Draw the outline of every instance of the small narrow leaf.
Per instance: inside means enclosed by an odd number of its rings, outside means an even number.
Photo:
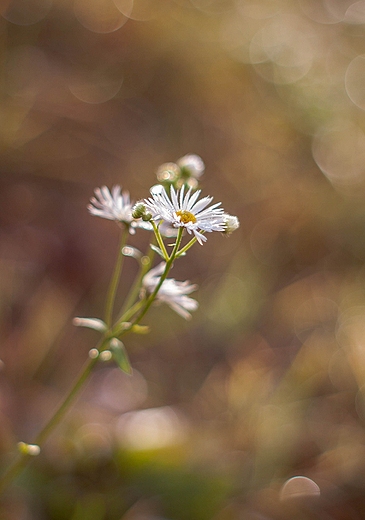
[[[125,348],[124,344],[119,340],[117,338],[113,338],[110,342],[110,351],[111,349],[113,359],[122,371],[129,375],[133,374],[132,373],[132,368],[129,361],[128,355]]]
[[[151,249],[164,259],[165,259],[163,254],[160,248],[159,248],[155,245],[154,244],[150,244]]]

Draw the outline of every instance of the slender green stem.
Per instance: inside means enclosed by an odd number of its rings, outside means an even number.
[[[197,238],[195,237],[191,239],[181,250],[177,252],[176,257],[177,258],[184,254],[189,249],[194,245],[197,240]]]
[[[21,454],[7,469],[7,470],[2,476],[0,480],[0,495],[8,486],[22,471],[27,464],[31,456],[27,454]]]
[[[178,233],[174,247],[173,251],[172,251],[171,255],[166,263],[165,269],[161,276],[159,281],[154,290],[147,299],[144,307],[141,312],[133,321],[130,328],[134,325],[138,324],[145,315],[149,309],[155,299],[173,264],[177,252],[181,242],[183,232],[183,228],[179,227]]]
[[[114,270],[111,280],[107,296],[106,303],[105,318],[105,322],[109,328],[112,323],[112,317],[114,304],[120,276],[122,268],[124,256],[122,252],[124,246],[125,246],[128,235],[128,230],[126,226],[122,232],[119,246],[117,259]]]
[[[183,228],[181,227],[179,227],[177,237],[174,246],[173,250],[169,259],[169,262],[171,262],[171,266],[176,256],[180,246],[183,234]]]
[[[72,403],[85,383],[91,373],[93,368],[97,361],[97,357],[87,361],[70,392],[62,402],[55,413],[50,419],[39,433],[35,439],[34,444],[39,446],[44,443],[52,431],[58,424],[64,416]],[[7,469],[0,479],[0,494],[20,473],[32,457],[26,453],[21,453],[17,458]],[[102,349],[106,340],[100,341],[98,345],[102,351]]]
[[[39,433],[35,439],[34,444],[39,446],[44,443],[52,431],[58,424],[64,416],[89,377],[97,361],[97,357],[88,360],[85,364],[72,388],[57,410]],[[109,328],[111,325],[114,303],[124,257],[122,251],[127,239],[128,231],[126,227],[122,233],[116,263],[108,292],[106,303],[105,320]],[[25,466],[31,457],[29,453],[20,453],[16,459],[7,469],[0,479],[0,493],[15,479]],[[97,349],[102,351],[106,343],[110,338],[107,332],[104,337],[98,344]]]
[[[151,222],[155,235],[156,239],[161,250],[163,254],[164,258],[166,262],[169,260],[169,256],[166,249],[160,232],[158,228],[158,227],[152,219]]]
[[[97,362],[97,357],[92,359],[88,359],[85,364],[80,373],[80,374],[71,390],[59,407],[55,413],[48,422],[39,433],[36,438],[34,444],[41,445],[48,437],[52,430],[56,427],[67,411],[70,405],[74,400],[85,383],[89,377],[94,367]]]
[[[155,299],[158,293],[171,268],[180,246],[183,234],[183,230],[180,226],[174,247],[172,252],[166,263],[165,269],[161,276],[159,281],[154,290],[145,301],[142,300],[138,302],[121,317],[116,325],[114,326],[111,335],[120,336],[130,331],[134,325],[136,325],[140,322],[147,312]],[[122,323],[127,321],[139,310],[137,309],[143,305],[145,305],[140,313],[127,327],[121,328]]]
[[[147,272],[152,262],[155,253],[151,248],[149,253],[141,258],[140,265],[140,269],[138,274],[123,305],[121,310],[121,314],[125,312],[125,310],[130,308],[134,303],[139,294],[142,283],[143,278]],[[118,318],[118,322],[122,321],[126,321],[123,314],[122,317]]]
[[[139,301],[124,313],[115,326],[111,329],[111,322],[116,292],[122,267],[123,256],[122,251],[126,240],[127,228],[122,234],[118,255],[108,294],[105,313],[108,330],[100,341],[97,347],[98,351],[103,351],[111,337],[117,333],[116,327],[129,319],[138,312],[142,306],[141,311],[128,326],[120,331],[121,335],[131,330],[134,325],[138,324],[145,315],[149,309],[156,297],[158,292],[166,278],[180,247],[183,232],[182,228],[179,228],[177,238],[171,256],[168,256],[166,251],[167,259],[165,269],[161,276],[159,281],[154,290],[147,299]],[[72,388],[57,410],[36,437],[34,443],[39,446],[45,442],[52,431],[59,423],[66,413],[74,400],[88,379],[98,359],[98,356],[88,360],[85,364]],[[16,478],[26,465],[31,457],[30,453],[20,453],[16,459],[7,469],[0,479],[0,493]],[[162,241],[159,231],[155,237],[159,236]]]
[[[110,338],[115,337],[119,337],[127,331],[131,329],[134,323],[127,323],[141,308],[144,304],[144,300],[139,300],[129,309],[122,315],[113,327],[109,335]]]

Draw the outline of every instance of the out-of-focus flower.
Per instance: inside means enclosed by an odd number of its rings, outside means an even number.
[[[132,206],[130,199],[129,192],[125,191],[121,193],[121,187],[118,185],[114,185],[111,191],[105,186],[95,189],[95,197],[90,198],[90,203],[87,207],[90,213],[96,216],[110,220],[113,220],[130,224],[132,220]]]
[[[174,228],[182,227],[186,229],[190,235],[193,232],[198,242],[202,245],[207,239],[200,231],[208,232],[217,231],[224,232],[226,224],[223,218],[224,210],[217,207],[222,203],[218,202],[207,208],[207,207],[213,199],[212,197],[204,197],[200,200],[197,199],[202,191],[199,190],[192,194],[191,187],[185,195],[184,186],[176,192],[172,185],[170,188],[171,201],[162,185],[156,185],[150,189],[152,197],[144,200],[147,209],[152,215],[153,220],[158,221],[164,221],[170,223]]]
[[[181,170],[183,174],[190,176],[198,180],[203,174],[205,170],[205,165],[201,157],[195,154],[188,154],[178,159],[177,164]]]
[[[156,302],[166,303],[168,305],[178,314],[187,320],[191,318],[191,312],[196,310],[198,307],[198,302],[187,295],[196,290],[198,285],[190,284],[189,281],[180,282],[170,278],[164,280],[160,288],[156,297]],[[157,266],[146,274],[143,279],[143,288],[142,295],[145,291],[149,295],[153,292],[160,280],[161,275],[165,268],[165,263],[163,262]]]
[[[181,171],[178,165],[174,163],[170,162],[169,163],[165,163],[161,165],[158,169],[156,173],[157,178],[159,182],[166,182],[173,183],[177,181],[180,177],[181,175]]]
[[[156,173],[159,182],[165,185],[169,185],[171,184],[177,189],[181,187],[185,184],[189,187],[196,189],[198,185],[198,181],[203,174],[205,169],[204,161],[197,154],[188,154],[178,159],[176,163],[170,162],[162,164],[158,169]]]
[[[225,228],[223,232],[225,235],[229,235],[239,228],[240,223],[237,217],[232,215],[226,214],[224,214],[223,217],[225,225]]]
[[[135,234],[136,228],[141,228],[151,230],[151,226],[146,222],[140,221],[136,221],[132,213],[132,208],[133,204],[130,199],[129,191],[122,191],[122,189],[119,185],[115,185],[111,190],[105,186],[95,189],[95,197],[90,198],[90,202],[87,208],[91,214],[103,218],[117,222],[122,222],[128,226],[130,234]]]

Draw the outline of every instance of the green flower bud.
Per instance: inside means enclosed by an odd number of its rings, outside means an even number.
[[[142,220],[146,222],[151,220],[152,218],[152,214],[150,213],[144,213],[146,214],[142,215]]]
[[[132,216],[134,219],[143,218],[146,212],[146,208],[144,204],[141,202],[135,204],[132,210]]]

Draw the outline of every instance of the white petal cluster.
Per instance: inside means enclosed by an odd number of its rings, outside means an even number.
[[[201,191],[199,190],[193,193],[191,188],[185,193],[184,186],[176,192],[172,185],[170,188],[170,199],[162,185],[157,185],[151,188],[151,197],[143,201],[147,210],[155,221],[163,221],[169,223],[175,228],[182,227],[186,229],[190,235],[192,232],[201,246],[207,239],[201,231],[207,232],[218,231],[223,232],[226,227],[224,217],[224,210],[218,207],[221,203],[219,202],[207,207],[213,199],[212,197],[204,197],[198,200]]]
[[[187,281],[181,282],[169,278],[163,281],[156,298],[157,302],[165,303],[171,307],[175,312],[187,320],[191,318],[191,312],[196,310],[198,307],[198,302],[187,295],[191,293],[197,289],[197,286]],[[165,268],[165,263],[163,262],[157,266],[146,274],[143,279],[143,289],[150,295],[156,287]]]
[[[133,202],[131,202],[129,192],[127,191],[122,191],[122,189],[119,185],[115,185],[111,190],[105,186],[94,189],[95,197],[90,198],[90,202],[87,208],[91,214],[103,218],[117,222],[121,222],[129,226],[129,234],[135,234],[136,227],[151,231],[152,227],[150,223],[139,220],[135,220],[132,215]]]
[[[103,186],[94,190],[95,196],[90,199],[90,203],[87,208],[91,214],[103,218],[129,224],[132,222],[132,204],[130,200],[130,196],[128,191],[121,191],[121,187],[118,185],[114,185],[111,191],[105,186]]]

